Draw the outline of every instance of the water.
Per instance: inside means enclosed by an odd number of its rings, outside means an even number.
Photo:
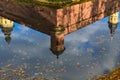
[[[65,37],[65,45],[66,49],[63,54],[60,55],[58,60],[56,57],[49,49],[50,47],[50,37],[44,34],[19,24],[15,22],[14,24],[14,28],[11,34],[11,40],[9,44],[5,41],[5,37],[2,31],[0,29],[0,68],[5,70],[4,74],[9,76],[9,70],[15,71],[14,70],[18,71],[22,68],[22,73],[26,74],[30,77],[35,77],[39,75],[39,74],[44,76],[49,80],[86,80],[92,77],[94,77],[98,75],[102,75],[108,73],[112,69],[116,68],[120,66],[120,43],[120,36],[119,38],[120,30],[120,24],[118,24],[118,26],[115,32],[113,39],[111,41],[110,30],[108,26],[108,17],[107,17],[103,19],[87,26],[73,33],[66,36]],[[17,80],[17,78],[14,77],[15,80]]]

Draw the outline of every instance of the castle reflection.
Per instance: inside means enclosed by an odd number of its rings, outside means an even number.
[[[11,38],[11,34],[13,30],[14,26],[14,22],[10,20],[3,17],[0,17],[0,28],[1,28],[5,38],[5,41],[9,44],[10,44]],[[110,30],[111,39],[112,39],[115,33],[115,31],[117,27],[119,20],[119,15],[118,17],[119,13],[117,12],[109,16],[109,18],[108,25],[110,26],[108,26]],[[64,52],[62,51],[52,51],[53,54],[56,55],[56,56],[58,60],[59,56]],[[51,43],[55,43],[54,40],[52,40],[53,42]],[[33,29],[35,28],[33,27],[32,27]],[[56,47],[57,47],[57,46],[56,45]],[[62,45],[62,47],[63,47],[63,46]]]

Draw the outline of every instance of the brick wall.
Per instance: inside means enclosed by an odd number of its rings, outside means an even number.
[[[65,34],[68,34],[81,28],[86,26],[87,25],[103,18],[110,15],[111,14],[120,10],[120,1],[118,0],[92,0],[94,1],[90,1],[82,4],[78,4],[73,6],[60,9],[57,10],[57,24],[55,25],[60,26],[58,25],[65,27]]]

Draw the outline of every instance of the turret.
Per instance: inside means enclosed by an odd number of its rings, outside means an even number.
[[[2,31],[4,34],[6,42],[9,44],[11,40],[11,33],[13,29],[13,25],[14,27],[13,23],[14,22],[3,17],[0,17],[0,25],[2,29]]]
[[[64,27],[60,26],[56,27],[55,26],[53,30],[52,28],[51,35],[51,49],[52,53],[56,55],[57,57],[58,59],[59,57],[59,55],[63,53],[65,49],[64,44],[64,29],[65,31]]]
[[[58,59],[60,55],[64,52],[64,50],[62,51],[57,52],[59,51],[56,52],[51,52],[55,55],[56,55],[57,60]]]
[[[109,20],[108,24],[109,22],[109,26],[111,38],[113,38],[114,34],[118,24],[119,18],[119,16],[117,15],[119,15],[118,12],[115,13],[111,15],[110,14]]]

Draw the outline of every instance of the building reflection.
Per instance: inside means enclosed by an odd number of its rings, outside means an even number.
[[[52,52],[55,56],[56,54],[56,58],[59,59],[59,56],[65,51],[60,51],[62,52]]]
[[[53,54],[57,56],[57,60],[59,58],[59,54],[60,56],[64,51],[65,50],[64,43],[64,28],[62,27],[57,27],[59,28],[54,28],[53,32],[52,30],[51,33],[51,48],[50,49]]]
[[[57,60],[59,58],[59,54],[60,56],[64,51],[65,50],[64,43],[64,34],[63,33],[64,29],[56,29],[52,32],[51,33],[51,37],[52,35],[51,42],[51,48],[50,49],[55,56],[56,54]],[[4,34],[6,42],[9,44],[11,40],[11,33],[14,27],[14,22],[10,20],[0,16],[0,26],[2,30],[2,31]],[[110,33],[112,39],[115,33],[115,31],[117,27],[119,20],[119,13],[117,12],[115,13],[111,15],[110,15],[108,23],[109,25]]]
[[[118,25],[119,19],[119,13],[117,12],[115,13],[111,15],[110,14],[109,20],[108,24],[109,22],[109,26],[111,38],[113,38],[113,37],[115,33],[115,31]]]
[[[14,25],[14,22],[6,18],[0,16],[0,26],[2,30],[2,31],[4,34],[6,42],[9,44],[11,40],[11,33],[13,29]]]

